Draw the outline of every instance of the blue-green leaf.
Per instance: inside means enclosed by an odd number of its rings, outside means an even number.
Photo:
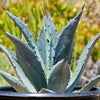
[[[25,75],[21,67],[20,66],[16,57],[16,54],[12,51],[5,47],[1,45],[0,44],[0,48],[4,51],[12,65],[17,74],[17,75],[22,83],[27,87],[28,91],[36,93],[36,89],[34,87],[30,82],[26,76]]]
[[[49,66],[49,70],[53,67],[51,67],[53,63],[54,50],[54,48],[53,44],[56,43],[52,40],[57,40],[53,38],[55,38],[54,36],[56,35],[58,34],[57,33],[53,33],[56,31],[53,32],[54,27],[55,29],[53,22],[51,22],[51,16],[49,15],[48,19],[44,14],[43,18],[44,18],[43,22],[44,20],[42,28],[40,29],[40,33],[38,39],[37,40],[37,44],[39,51],[40,54],[42,59],[43,59],[43,61],[45,65],[45,71],[47,76],[48,72],[48,68]],[[51,33],[55,34],[55,35],[54,34],[52,38],[52,34]],[[56,37],[57,38],[57,36]]]
[[[53,42],[52,38],[53,37],[51,37],[49,50],[49,69],[50,71],[53,66],[53,63],[54,51],[53,43],[52,40]]]
[[[33,37],[33,34],[29,29],[27,25],[28,24],[25,24],[17,17],[12,14],[6,10],[5,11],[8,15],[15,23],[19,28],[25,37],[28,43],[28,44],[33,50],[36,49],[37,56],[38,56],[42,63],[42,59],[41,58],[38,50]]]
[[[7,73],[0,70],[0,73],[5,80],[18,92],[31,92],[29,91],[28,91],[26,87],[17,79],[15,78],[11,75]]]
[[[82,53],[78,62],[78,64],[76,68],[75,72],[72,78],[71,78],[69,83],[67,87],[65,92],[67,93],[68,92],[72,92],[72,91],[77,83],[86,65],[88,60],[93,48],[95,45],[97,41],[100,37],[100,33],[98,34],[90,41],[88,43],[84,49]]]
[[[58,40],[58,34],[53,22],[51,17],[48,11],[48,21],[50,28],[51,32],[50,30],[51,34],[50,32],[51,35],[53,48],[55,48],[57,44]]]
[[[100,75],[97,76],[85,85],[84,86],[83,88],[79,90],[79,92],[88,91],[90,91],[94,85],[95,86],[99,81],[100,83]]]
[[[40,61],[36,53],[35,48],[34,50],[29,47],[26,43],[22,41],[18,38],[6,32],[6,34],[13,43],[14,43],[16,51],[17,58],[20,65],[27,78],[29,79],[32,84],[36,89],[37,91],[42,90],[40,89],[44,87],[45,89],[47,85],[43,69],[42,68],[41,62]]]
[[[49,69],[49,71],[52,67],[53,63],[54,51],[54,49],[57,43],[58,39],[58,37],[56,29],[53,22],[52,21],[51,17],[48,11],[48,16],[47,18],[44,14],[44,27],[47,40],[46,43],[47,41],[47,49],[46,47],[47,51],[46,49],[47,53],[46,51],[47,56],[47,60],[48,58],[47,62]]]
[[[76,30],[77,27],[81,16],[83,11],[83,9],[74,17],[76,18],[74,18],[70,21],[68,25],[63,28],[59,36],[56,48],[55,49],[54,61],[53,64],[55,64],[59,61],[63,59],[67,56],[69,55],[70,58],[72,57],[70,55],[72,55],[73,48],[73,44]],[[70,60],[72,59],[67,58],[69,59],[68,61],[69,65],[71,61]]]
[[[27,24],[25,24],[17,17],[12,14],[6,10],[5,11],[8,15],[16,24],[24,35],[28,43],[31,48],[34,48],[35,44],[33,36],[33,34],[28,28]]]
[[[44,71],[45,69],[46,76],[47,74],[47,69],[48,71],[47,62],[47,38],[45,33],[44,24],[43,25],[41,29],[40,28],[40,33],[37,39],[37,46],[42,59],[45,66]]]
[[[48,32],[50,36],[50,43],[49,52],[50,50],[49,59],[49,71],[52,67],[53,63],[54,51],[55,46],[56,47],[58,40],[58,36],[57,31],[55,27],[51,17],[48,11],[47,10],[48,18],[48,27],[47,25],[48,29]]]
[[[60,61],[55,65],[54,65],[50,71],[50,75],[48,81],[48,89],[49,89],[55,92],[60,93],[65,91],[66,87],[68,84],[70,77],[70,73],[71,75],[70,71],[70,67],[66,60],[67,59],[64,59]]]

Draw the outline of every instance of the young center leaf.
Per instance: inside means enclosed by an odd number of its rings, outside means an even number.
[[[50,27],[50,31],[52,42],[53,48],[55,48],[57,44],[58,40],[58,34],[54,24],[51,17],[50,13],[48,12],[48,8],[46,6],[47,15],[48,23],[48,27]]]
[[[40,28],[40,33],[37,39],[37,46],[42,59],[45,66],[44,68],[46,75],[47,73],[48,68],[47,65],[47,38],[45,33],[44,24],[43,25],[41,29]]]

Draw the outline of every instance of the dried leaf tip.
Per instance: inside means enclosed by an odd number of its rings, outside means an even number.
[[[67,59],[68,59],[69,53],[64,59],[65,62]]]
[[[5,33],[6,32],[3,28],[3,32]]]
[[[82,7],[82,11],[84,9],[85,5],[85,3]]]
[[[46,4],[46,5],[47,17],[47,19],[49,15],[47,3]]]
[[[0,6],[4,9],[2,10],[6,10],[3,5],[0,4]]]
[[[45,15],[45,11],[43,9],[43,15]]]
[[[48,7],[46,2],[46,9],[48,12]]]

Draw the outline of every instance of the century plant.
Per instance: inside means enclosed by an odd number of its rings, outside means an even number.
[[[64,27],[59,36],[58,34],[55,27],[50,15],[48,11],[48,9],[46,6],[47,16],[43,11],[43,24],[41,30],[40,28],[40,33],[37,39],[37,43],[35,43],[33,36],[33,34],[28,28],[27,24],[25,24],[17,17],[13,15],[9,12],[3,7],[2,7],[7,14],[15,23],[23,34],[26,39],[27,42],[24,42],[17,37],[16,37],[9,33],[5,31],[5,33],[15,46],[15,49],[16,53],[7,48],[0,44],[0,48],[4,51],[11,63],[16,72],[19,79],[17,79],[11,75],[5,72],[0,70],[0,73],[9,84],[18,92],[25,92],[38,93],[36,92],[44,93],[42,92],[51,93],[59,93],[66,92],[64,93],[72,92],[75,86],[80,78],[83,71],[87,63],[89,57],[93,48],[97,41],[100,37],[100,33],[95,36],[92,40],[88,42],[82,53],[80,57],[75,71],[73,75],[72,74],[70,67],[72,57],[74,42],[75,32],[79,22],[81,15],[82,15],[84,6],[83,6],[81,10],[79,12],[74,18],[70,20],[69,24]],[[96,78],[92,80],[80,90],[76,92],[83,91],[88,91],[100,80],[100,76],[97,76]]]

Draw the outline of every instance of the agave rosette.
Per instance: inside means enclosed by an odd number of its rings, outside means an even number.
[[[41,92],[51,93],[55,93],[55,92],[59,93],[66,92],[64,93],[72,92],[80,77],[87,63],[89,57],[93,48],[97,41],[100,37],[100,33],[95,36],[92,40],[88,42],[79,59],[74,75],[72,77],[70,66],[72,57],[74,41],[75,34],[81,15],[82,15],[84,6],[82,8],[76,16],[71,20],[70,20],[69,24],[64,27],[61,32],[58,36],[56,29],[49,13],[47,8],[47,17],[44,13],[44,17],[42,28],[40,29],[40,33],[37,39],[37,43],[35,43],[33,36],[33,34],[28,28],[27,24],[25,24],[17,17],[13,15],[5,9],[3,8],[4,10],[7,14],[15,23],[23,34],[26,39],[27,43],[7,32],[5,32],[5,33],[15,46],[16,54],[15,52],[10,50],[2,45],[0,45],[0,48],[4,51],[11,63],[16,72],[19,79],[14,78],[13,76],[7,73],[0,70],[0,73],[9,84],[18,92],[27,92],[36,93],[40,91],[41,89]],[[90,90],[94,84],[90,84],[92,83],[90,82],[83,88],[87,88],[79,91]],[[100,78],[100,76],[97,76],[93,81],[98,82]]]

